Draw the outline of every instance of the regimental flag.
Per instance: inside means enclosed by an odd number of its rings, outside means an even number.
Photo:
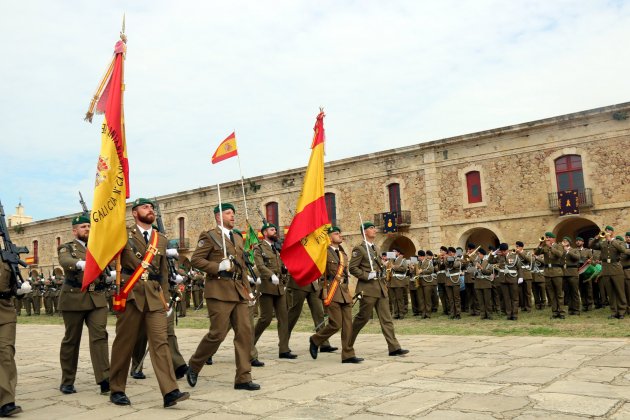
[[[298,200],[296,212],[284,241],[281,253],[281,257],[290,274],[298,285],[303,286],[310,284],[321,276],[326,269],[327,249],[330,242],[327,231],[330,225],[328,214],[324,197],[324,148],[325,138],[323,122],[324,114],[322,109],[318,115],[314,129],[315,133],[311,147],[312,151],[304,180],[302,191]]]
[[[253,249],[256,244],[259,243],[258,235],[249,222],[248,224],[248,230],[246,235],[246,239],[244,245],[244,249],[248,259],[253,266],[255,264],[254,260],[254,256]]]
[[[560,216],[572,214],[579,214],[578,201],[578,190],[569,190],[567,191],[562,191],[558,192],[558,197],[560,212]]]
[[[212,164],[215,164],[226,159],[233,157],[238,155],[237,143],[236,142],[235,132],[234,132],[226,138],[218,147],[212,157]]]
[[[384,223],[383,228],[383,233],[390,233],[397,232],[397,224],[396,226],[397,213],[395,212],[386,212],[388,213],[383,213],[383,219]]]
[[[85,290],[96,279],[123,248],[127,240],[125,220],[126,208],[126,198],[129,198],[129,172],[124,124],[123,99],[124,82],[123,73],[124,56],[126,51],[126,37],[122,34],[123,40],[116,43],[113,60],[92,101],[86,120],[90,121],[94,112],[106,114],[102,126],[101,149],[97,164],[93,205],[90,215],[91,226],[82,289]]]

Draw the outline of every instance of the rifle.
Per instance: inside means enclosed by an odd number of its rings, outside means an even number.
[[[83,210],[83,215],[89,218],[90,218],[90,213],[84,200],[80,191],[79,192],[80,200],[79,200]]]
[[[0,204],[0,235],[3,239],[3,247],[0,251],[1,260],[9,266],[11,273],[10,284],[12,293],[15,294],[24,281],[18,266],[27,267],[26,263],[20,259],[20,254],[28,254],[29,250],[25,247],[18,247],[11,241],[8,228],[5,221],[5,214],[1,201]]]
[[[154,209],[156,214],[156,221],[159,232],[166,234],[164,225],[159,205],[155,197],[153,201],[154,205]],[[175,265],[173,257],[167,257],[168,266],[169,268],[169,272],[172,278],[173,278],[178,274]]]

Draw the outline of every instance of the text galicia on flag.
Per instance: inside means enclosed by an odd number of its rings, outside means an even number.
[[[236,142],[235,131],[224,140],[220,144],[213,155],[211,160],[213,165],[214,164],[224,160],[238,155],[237,144]]]
[[[93,99],[86,118],[90,123],[94,113],[104,113],[105,117],[102,125],[101,150],[97,160],[95,180],[93,206],[90,212],[90,235],[88,243],[82,289],[86,290],[93,281],[98,278],[107,266],[125,246],[127,239],[125,220],[126,210],[126,200],[129,196],[129,175],[124,123],[123,101],[124,79],[124,57],[126,47],[124,39],[116,43],[113,60]]]
[[[330,241],[327,232],[330,222],[324,197],[324,152],[325,138],[323,122],[324,115],[323,110],[318,114],[314,130],[314,135],[311,147],[312,151],[306,172],[303,187],[299,197],[295,216],[292,221],[282,247],[281,257],[290,274],[298,285],[302,286],[310,284],[322,275],[326,267],[327,251]]]

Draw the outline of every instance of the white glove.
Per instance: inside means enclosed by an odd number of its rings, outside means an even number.
[[[273,285],[279,285],[279,277],[278,279],[277,275],[273,274],[271,277],[271,281]]]
[[[17,295],[23,295],[31,292],[32,290],[32,288],[29,282],[23,282],[20,288],[20,289],[17,290]]]
[[[518,284],[519,284],[523,283],[524,279],[522,278],[518,278]]]
[[[262,284],[261,283],[261,278],[257,277],[255,283],[258,285]]]
[[[170,249],[166,249],[166,256],[172,258],[177,258],[179,257],[177,249],[169,248]]]
[[[173,280],[176,284],[180,284],[184,279],[182,275],[176,274],[173,279]]]
[[[51,280],[55,280],[55,276],[53,276],[55,275],[51,276]]]
[[[110,271],[105,280],[106,284],[112,284],[113,282],[116,278],[116,272],[117,271],[113,270],[111,271]]]
[[[375,271],[371,271],[368,275],[368,280],[372,280],[372,279],[376,278],[376,273]]]
[[[249,275],[247,277],[248,281],[250,284],[254,284],[255,282],[253,278]]]
[[[84,260],[78,260],[76,264],[76,268],[79,270],[84,271],[86,263]]]
[[[231,261],[228,259],[223,259],[219,265],[219,271],[230,271],[232,267]]]

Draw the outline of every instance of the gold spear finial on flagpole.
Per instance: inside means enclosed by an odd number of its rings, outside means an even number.
[[[126,44],[127,40],[127,38],[125,32],[125,17],[126,17],[125,13],[123,13],[122,28],[120,35],[121,40]]]

